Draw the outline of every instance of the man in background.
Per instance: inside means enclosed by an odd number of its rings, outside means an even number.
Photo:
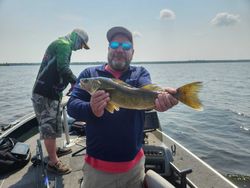
[[[69,92],[71,91],[76,81],[76,77],[73,73],[70,68],[70,62],[72,51],[76,51],[82,49],[89,49],[89,46],[87,45],[88,39],[88,35],[84,30],[78,29],[74,29],[71,33],[64,37],[61,37],[51,43],[48,47],[43,58],[32,92],[32,100],[34,109],[39,126],[40,134],[40,138],[44,139],[44,143],[49,157],[48,165],[47,169],[52,172],[59,174],[66,174],[71,172],[71,168],[65,164],[62,163],[59,159],[60,156],[65,155],[72,152],[70,148],[64,148],[56,147],[56,138],[61,136],[62,131],[61,112],[60,105],[62,97],[62,93],[69,83],[71,84],[71,88]]]

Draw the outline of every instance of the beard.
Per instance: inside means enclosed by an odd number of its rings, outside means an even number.
[[[126,57],[126,56],[121,54],[115,55],[111,53],[109,53],[108,58],[108,63],[113,70],[119,71],[123,71],[127,70],[128,66],[129,67],[131,61],[132,60]],[[114,60],[116,59],[123,59],[123,61],[119,61],[121,62]]]
[[[110,62],[109,63],[110,67],[113,69],[117,71],[123,71],[127,70],[128,67],[130,63],[128,62],[118,62],[112,61]]]

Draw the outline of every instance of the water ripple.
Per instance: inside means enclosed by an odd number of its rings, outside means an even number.
[[[159,85],[164,86],[178,87],[186,83],[199,80],[204,82],[204,86],[200,95],[204,108],[204,112],[196,112],[180,103],[178,106],[163,113],[159,113],[160,121],[164,132],[172,137],[203,159],[216,169],[224,174],[233,174],[250,175],[250,170],[249,166],[250,162],[250,141],[249,137],[250,121],[250,108],[249,104],[250,90],[248,86],[250,82],[250,63],[232,63],[228,64],[224,63],[215,64],[197,64],[170,64],[163,65],[148,64],[144,66],[150,71],[152,80]],[[1,99],[0,104],[0,124],[7,124],[32,111],[32,106],[30,98],[33,85],[39,66],[10,66],[6,67],[0,67],[0,85],[1,89],[0,96]],[[77,76],[85,66],[77,66],[72,66],[73,71]],[[187,74],[188,69],[191,74]]]

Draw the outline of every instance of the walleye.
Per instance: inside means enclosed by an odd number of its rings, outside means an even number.
[[[91,78],[85,78],[80,80],[80,87],[88,92],[92,94],[98,90],[104,90],[110,94],[110,100],[105,109],[111,113],[112,113],[116,110],[117,111],[121,108],[141,110],[152,110],[155,106],[155,100],[160,92],[164,92],[164,89],[154,84],[151,84],[138,88],[133,87],[126,83],[120,80],[102,77],[95,77]],[[173,95],[176,99],[196,110],[202,111],[202,105],[198,97],[198,93],[202,86],[202,82],[194,82],[185,85],[177,89],[177,93]]]

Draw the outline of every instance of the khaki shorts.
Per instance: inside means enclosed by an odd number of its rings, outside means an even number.
[[[140,161],[139,161],[137,165],[127,172],[123,173],[109,173],[97,170],[92,167],[87,163],[85,161],[83,168],[83,180],[81,184],[81,188],[143,188],[143,183],[145,174],[144,172],[144,168],[145,158],[144,155]]]
[[[54,100],[52,100],[37,94],[33,94],[32,97],[33,107],[35,112],[39,127],[40,134],[40,138],[43,139],[54,138],[61,137],[62,131],[62,121],[61,116],[62,118],[62,112],[60,108],[60,101]]]

